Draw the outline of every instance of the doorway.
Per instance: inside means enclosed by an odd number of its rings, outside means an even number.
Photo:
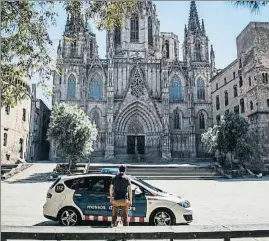
[[[144,155],[145,153],[145,136],[141,135],[137,136],[133,135],[129,135],[128,137],[127,135],[127,154],[135,154]]]

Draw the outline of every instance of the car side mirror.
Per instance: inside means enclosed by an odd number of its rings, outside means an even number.
[[[135,195],[141,195],[143,193],[140,188],[136,188],[134,191]]]

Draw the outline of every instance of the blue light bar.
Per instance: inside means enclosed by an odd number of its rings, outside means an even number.
[[[120,171],[118,169],[112,168],[102,168],[101,171],[101,173],[106,174],[116,174]]]

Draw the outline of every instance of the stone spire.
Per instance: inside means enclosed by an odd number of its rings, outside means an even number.
[[[204,36],[206,36],[205,28],[204,24],[204,20],[202,18],[202,27],[201,25],[202,30],[201,28],[202,34]]]
[[[65,29],[68,32],[76,32],[82,30],[84,28],[83,19],[81,12],[79,8],[79,6],[76,10],[72,10],[71,12],[70,6],[67,6],[66,9],[67,15],[67,19]]]
[[[191,1],[190,10],[188,26],[188,31],[195,32],[200,32],[201,30],[201,28],[198,15],[197,9],[195,1]]]

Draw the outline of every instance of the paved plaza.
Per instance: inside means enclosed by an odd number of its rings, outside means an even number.
[[[252,180],[234,181],[227,180],[201,181],[147,181],[160,188],[187,198],[192,204],[194,211],[194,220],[193,224],[202,225],[248,224],[269,223],[269,180],[261,179]],[[1,183],[1,217],[2,225],[42,225],[59,225],[45,219],[42,214],[42,208],[46,198],[46,193],[52,182],[45,181],[56,164],[34,164],[33,166],[11,178],[7,181]],[[265,239],[259,239],[244,239],[244,241],[252,240],[269,240],[269,238]]]

